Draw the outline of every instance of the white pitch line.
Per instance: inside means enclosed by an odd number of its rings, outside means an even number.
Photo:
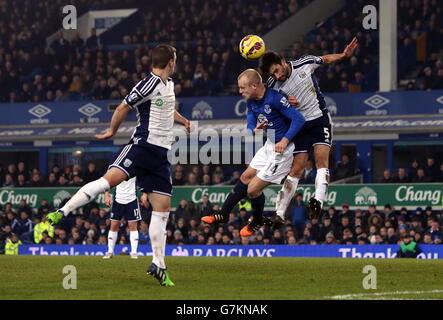
[[[362,297],[360,298],[365,298],[369,296],[376,296],[374,297],[389,295],[401,295],[420,294],[439,293],[443,293],[443,290],[437,289],[438,290],[424,291],[406,291],[384,292],[367,293],[353,294],[341,295],[331,296],[327,296],[323,298],[330,299],[335,299],[339,300],[346,299],[352,299]]]

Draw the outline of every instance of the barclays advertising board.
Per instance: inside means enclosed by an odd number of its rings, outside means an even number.
[[[443,114],[443,89],[429,92],[417,91],[378,93],[374,92],[354,93],[329,93],[325,95],[325,100],[332,116],[378,116],[424,114]],[[0,104],[2,115],[0,119],[0,125],[28,125],[32,124],[39,125],[75,123],[97,123],[110,122],[114,108],[122,101],[116,100],[94,101],[55,102],[27,103]],[[179,110],[186,117],[191,120],[244,119],[247,112],[245,100],[238,96],[230,96],[228,97],[210,97],[178,98]],[[127,121],[136,121],[136,116],[134,111],[127,116]]]
[[[396,258],[400,245],[249,245],[245,246],[237,245],[227,245],[229,246],[218,245],[214,246],[210,245],[198,246],[200,245],[166,245],[166,256],[197,257],[325,257],[348,258]],[[73,256],[77,255],[102,256],[107,252],[107,245],[19,245],[19,254],[24,255],[66,255]],[[443,259],[443,245],[419,245],[422,252],[417,258],[420,259]],[[152,249],[150,245],[138,245],[138,256],[152,256]],[[115,254],[124,253],[130,253],[130,245],[116,245],[115,250]]]

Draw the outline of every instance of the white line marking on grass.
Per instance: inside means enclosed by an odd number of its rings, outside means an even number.
[[[334,299],[341,300],[352,299],[356,299],[360,298],[363,299],[367,299],[371,297],[376,297],[390,295],[409,295],[414,294],[418,295],[422,294],[443,293],[443,290],[437,289],[438,290],[424,291],[406,291],[384,292],[366,293],[354,294],[340,295],[330,296],[326,296],[323,298],[328,299]]]

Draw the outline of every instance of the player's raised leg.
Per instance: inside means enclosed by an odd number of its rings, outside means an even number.
[[[226,223],[228,220],[229,214],[241,199],[245,198],[248,192],[248,185],[252,179],[256,176],[257,170],[248,165],[248,167],[241,176],[239,181],[236,185],[231,191],[223,204],[220,212],[213,215],[209,216],[202,217],[201,221],[211,224],[217,222],[222,223]]]
[[[73,195],[69,201],[60,209],[54,212],[48,214],[48,221],[52,224],[56,224],[62,220],[63,216],[67,215],[72,211],[80,207],[85,205],[90,202],[99,194],[117,185],[127,178],[127,175],[121,170],[115,167],[111,167],[106,173],[103,177],[89,183],[85,185]]]
[[[287,177],[281,189],[278,193],[276,204],[276,212],[279,217],[284,221],[284,215],[292,199],[296,193],[299,181],[303,173],[306,163],[308,159],[308,152],[299,152],[294,155],[294,159],[292,164],[290,173]]]
[[[253,215],[247,225],[240,230],[240,235],[246,237],[253,235],[257,231],[264,225],[264,219],[263,214],[265,202],[265,197],[262,190],[272,183],[262,180],[256,176],[251,181],[248,186],[248,195],[251,200],[251,203]]]
[[[320,216],[322,207],[327,195],[328,187],[330,179],[328,164],[329,158],[330,146],[322,144],[315,144],[314,147],[314,156],[316,164],[317,172],[315,182],[315,192],[314,197],[311,198],[308,203],[308,208],[311,220],[313,218],[318,219]]]
[[[165,264],[165,257],[166,237],[167,233],[166,228],[170,210],[170,195],[161,194],[152,191],[149,195],[149,199],[153,209],[150,222],[149,231],[153,256],[152,264],[148,267],[147,274],[152,275],[157,279],[162,286],[174,286],[174,284],[171,280]],[[143,193],[142,200],[142,204],[146,206],[148,193]]]

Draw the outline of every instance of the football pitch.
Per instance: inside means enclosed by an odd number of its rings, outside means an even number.
[[[104,260],[100,257],[86,256],[0,256],[0,299],[92,299],[97,300],[118,299],[177,300],[258,300],[341,299],[443,299],[443,260],[387,259],[300,258],[214,257],[165,257],[174,287],[161,287],[153,277],[146,274],[147,267],[151,262],[152,257],[141,257],[137,260],[133,260],[128,256],[116,256],[110,260]],[[73,265],[77,272],[77,289],[63,289],[63,279],[73,273],[63,273],[63,268],[67,265]],[[366,265],[373,265],[377,271],[371,283],[376,285],[376,289],[363,289],[364,278],[370,275],[362,272]]]

